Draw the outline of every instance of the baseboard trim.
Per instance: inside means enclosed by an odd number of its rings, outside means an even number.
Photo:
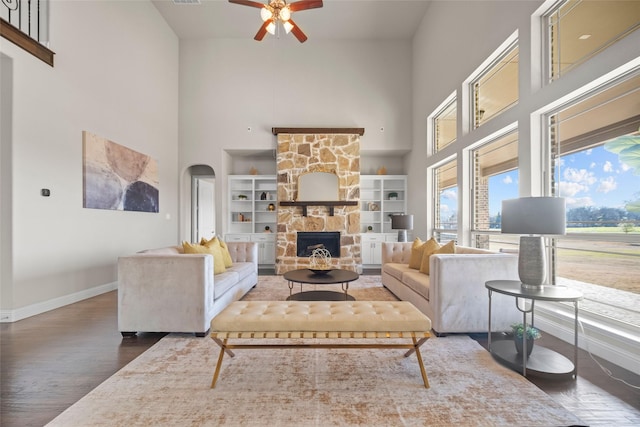
[[[0,311],[0,323],[11,323],[71,304],[109,292],[117,289],[117,282],[112,282],[107,284],[102,285],[39,303],[34,304],[14,310],[4,310]]]
[[[579,318],[580,323],[579,328],[578,347],[640,376],[640,343],[637,330],[631,326],[583,311],[579,311]],[[574,330],[573,307],[560,304],[548,303],[536,303],[535,318],[535,325],[544,331],[566,342],[573,344],[574,340]],[[572,359],[571,355],[567,356]]]

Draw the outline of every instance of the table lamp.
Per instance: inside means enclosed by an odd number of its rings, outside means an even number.
[[[565,199],[556,197],[525,197],[516,199],[504,200],[502,204],[502,233],[509,234],[521,234],[519,247],[518,268],[519,277],[523,288],[542,290],[547,277],[545,249],[543,235],[565,235],[566,215]]]
[[[413,230],[413,215],[403,214],[396,214],[391,216],[391,228],[398,231],[398,242],[407,242],[407,230]]]

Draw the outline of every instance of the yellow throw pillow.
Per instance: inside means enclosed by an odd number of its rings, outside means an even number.
[[[201,238],[200,245],[209,246],[216,245],[220,247],[223,260],[225,267],[228,268],[232,267],[233,263],[227,244],[223,240],[218,238],[219,237],[215,237],[210,240],[206,240],[205,238]]]
[[[183,248],[185,254],[209,254],[213,256],[214,266],[214,274],[224,273],[226,270],[223,259],[221,249],[219,245],[214,245],[208,246],[196,244],[192,244],[187,242],[183,242]]]
[[[432,237],[432,238],[423,245],[424,248],[420,266],[419,269],[422,273],[428,274],[429,268],[429,257],[437,250],[442,246],[438,243],[436,239]],[[425,266],[426,263],[426,268]]]
[[[420,268],[420,264],[422,259],[423,249],[422,247],[424,243],[420,238],[415,238],[411,249],[411,253],[409,263],[409,268],[418,269]]]
[[[229,268],[233,266],[233,261],[228,248],[227,244],[221,239],[219,239],[219,243],[222,250],[223,262],[224,260],[225,267]]]
[[[232,260],[229,252],[223,248],[222,240],[217,237],[215,237],[205,245],[209,247],[215,248],[219,250],[222,261],[226,269],[232,266]],[[226,247],[226,243],[224,246]]]
[[[429,268],[430,270],[429,260],[430,256],[436,254],[455,254],[455,242],[452,240],[446,244],[441,247],[438,243],[438,247],[432,252],[428,254],[426,250],[421,264],[420,271],[422,273],[429,275]]]

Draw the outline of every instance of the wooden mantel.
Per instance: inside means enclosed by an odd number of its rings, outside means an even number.
[[[273,127],[271,132],[275,135],[282,134],[356,134],[361,136],[364,135],[364,128],[301,128],[279,127]]]

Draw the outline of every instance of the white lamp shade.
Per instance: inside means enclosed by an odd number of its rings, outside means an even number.
[[[285,7],[281,9],[279,15],[281,20],[283,21],[287,21],[291,18],[291,14],[290,10],[288,6],[285,6]]]
[[[501,232],[508,234],[549,235],[564,235],[566,230],[566,212],[565,199],[556,197],[523,197],[523,198],[504,200],[502,203]]]
[[[263,21],[267,21],[267,20],[272,18],[273,15],[271,11],[266,8],[262,8],[260,11],[261,18]]]
[[[266,28],[267,32],[268,32],[272,35],[276,34],[275,33],[276,26],[275,26],[274,22],[270,22],[267,26]]]

